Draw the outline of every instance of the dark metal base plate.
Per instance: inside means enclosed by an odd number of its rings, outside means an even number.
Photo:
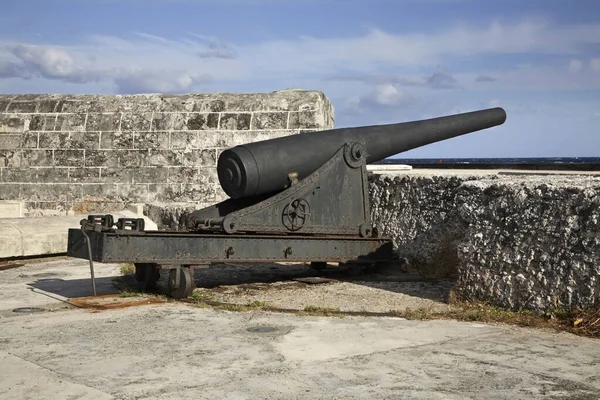
[[[276,262],[280,261],[295,262],[342,262],[351,261],[368,262],[389,260],[393,258],[393,245],[390,239],[343,236],[295,236],[206,234],[152,231],[126,233],[86,231],[91,243],[92,261],[110,263],[126,262],[189,265],[217,262]],[[69,229],[67,256],[89,259],[88,249],[81,229]]]

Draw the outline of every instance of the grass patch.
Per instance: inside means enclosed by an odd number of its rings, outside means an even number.
[[[454,309],[449,311],[441,312],[435,312],[430,308],[421,308],[414,310],[409,309],[403,310],[390,310],[386,315],[413,320],[454,320],[470,322],[493,323],[500,323],[532,328],[542,328],[568,332],[582,336],[600,338],[600,308],[592,309],[585,309],[560,307],[545,315],[538,314],[529,310],[512,311],[496,307],[483,303],[463,301],[451,296],[452,300],[450,302]]]
[[[432,307],[421,307],[414,310],[409,308],[403,311],[405,312],[392,311],[391,313],[404,318],[411,320],[426,320],[431,319],[435,317],[435,315],[432,310]]]
[[[120,295],[120,297],[125,298],[129,298],[138,297],[142,296],[142,293],[129,291],[123,291]]]
[[[256,300],[245,304],[234,304],[218,302],[216,296],[209,292],[197,290],[193,292],[191,297],[196,307],[205,308],[211,308],[228,311],[239,312],[259,310],[274,310],[276,309],[265,302]]]
[[[247,304],[246,306],[250,308],[257,309],[263,309],[269,307],[267,303],[262,301],[256,301],[256,300]]]
[[[191,298],[196,302],[201,302],[214,301],[217,299],[216,298],[213,294],[202,291],[195,290],[192,294]]]
[[[132,263],[129,263],[125,264],[120,264],[120,271],[121,275],[125,276],[130,275],[134,275],[135,273],[135,265]]]
[[[338,316],[342,315],[339,308],[320,307],[318,306],[308,305],[304,307],[303,311],[298,313],[302,315],[319,316]]]
[[[258,301],[254,301],[244,305],[242,304],[219,304],[214,306],[214,308],[222,310],[240,312],[263,310],[275,311],[276,309],[268,305],[267,303]]]

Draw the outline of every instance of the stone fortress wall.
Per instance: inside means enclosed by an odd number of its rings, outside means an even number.
[[[41,95],[0,95],[0,201],[19,201],[25,203],[25,216],[117,211],[130,203],[145,203],[145,213],[164,229],[179,229],[185,212],[225,199],[216,177],[216,160],[221,150],[238,144],[308,131],[333,128],[333,107],[323,93],[317,91],[285,90],[268,94],[224,94],[105,96]],[[373,174],[370,178],[370,197],[374,222],[384,233],[392,236],[400,252],[412,262],[458,271],[457,292],[466,298],[485,301],[497,306],[546,312],[561,306],[600,306],[600,177],[592,175],[504,175],[458,171],[412,171],[393,174]]]
[[[91,210],[102,211],[120,210],[127,203],[183,203],[201,207],[226,199],[216,177],[216,160],[223,149],[244,143],[315,130],[333,128],[333,112],[331,104],[320,91],[285,90],[269,94],[225,94],[100,96],[94,95],[0,95],[0,200],[14,200],[24,202],[24,216],[84,214]]]

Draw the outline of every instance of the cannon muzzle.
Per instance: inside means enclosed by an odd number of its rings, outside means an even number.
[[[316,170],[337,152],[347,142],[363,142],[367,153],[367,164],[375,162],[399,153],[444,140],[503,124],[506,119],[506,111],[500,107],[424,120],[401,123],[337,129],[300,134],[241,145],[226,150],[219,156],[217,169],[220,183],[226,194],[233,198],[240,198],[282,191],[288,184],[289,173],[297,173],[298,179],[303,179]]]

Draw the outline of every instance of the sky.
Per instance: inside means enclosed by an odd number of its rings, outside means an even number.
[[[600,157],[600,0],[84,0],[2,0],[0,19],[0,93],[56,93],[91,94],[263,92],[294,88],[323,91],[335,107],[335,127],[373,125],[417,120],[499,106],[506,110],[508,117],[504,125],[415,149],[398,155],[403,158],[502,157]]]

